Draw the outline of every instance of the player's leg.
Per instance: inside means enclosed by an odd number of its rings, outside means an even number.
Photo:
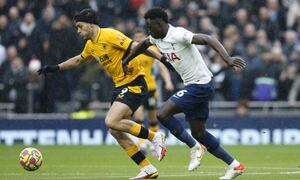
[[[140,107],[139,105],[139,108],[134,112],[134,116],[135,122],[140,123],[138,124],[143,124],[144,120],[144,108],[142,104]]]
[[[157,132],[159,130],[159,126],[158,121],[156,117],[157,101],[157,95],[158,97],[156,90],[151,90],[153,91],[149,91],[147,101],[144,102],[144,107],[147,111],[147,119],[149,123],[149,129],[155,132]]]
[[[147,139],[149,140],[155,145],[158,156],[158,160],[161,161],[164,157],[166,153],[165,140],[165,135],[162,133],[158,132],[156,133],[147,129],[139,124],[129,119],[122,118],[132,114],[132,110],[126,104],[116,101],[112,104],[112,105],[107,114],[105,121],[107,127],[111,129],[128,133],[139,138]]]
[[[136,146],[130,138],[129,138],[127,134],[123,132],[110,129],[110,132],[120,145],[126,152],[131,159],[140,167],[141,171],[138,175],[131,179],[139,179],[152,178],[156,178],[158,177],[158,173],[157,170],[150,162],[145,156],[139,149],[137,145]]]
[[[208,118],[209,114],[209,102],[210,98],[213,93],[212,83],[211,82],[207,84],[193,85],[191,86],[190,90],[197,98],[193,101],[191,101],[192,108],[185,112],[187,121],[189,121],[193,137],[206,147],[208,151],[216,157],[219,158],[229,165],[229,169],[223,178],[227,179],[227,178],[231,179],[239,175],[243,172],[244,168],[242,164],[241,164],[236,160],[222,147],[217,139],[205,129],[205,123]]]
[[[163,126],[164,126],[168,129],[169,129],[172,134],[181,141],[188,145],[190,148],[194,147],[197,143],[195,139],[186,131],[178,119],[176,119],[173,115],[181,112],[181,111],[172,100],[168,99],[163,105],[157,112],[157,118]]]
[[[204,153],[204,149],[201,146],[184,128],[181,124],[178,119],[176,119],[173,115],[178,113],[181,112],[181,111],[173,101],[169,99],[158,111],[157,115],[159,120],[161,123],[163,125],[170,130],[171,133],[177,138],[188,145],[190,149],[191,153],[191,158],[188,166],[188,170],[191,171],[195,170],[200,164],[200,161]]]
[[[156,110],[154,107],[153,109],[149,109],[147,114],[148,114],[147,118],[149,123],[149,129],[154,132],[158,132],[160,127],[158,121],[156,117]],[[156,153],[155,149],[153,145],[150,145],[150,152],[152,156],[157,156]]]
[[[142,105],[135,111],[134,116],[134,118],[135,122],[143,126],[144,118],[144,106]],[[138,145],[140,149],[143,154],[146,154],[147,144],[146,140],[142,138],[139,138],[138,141]]]
[[[155,145],[158,156],[158,160],[162,160],[166,153],[165,140],[165,136],[163,133],[155,132],[149,130],[137,123],[131,120],[123,117],[131,116],[135,112],[145,99],[147,91],[147,86],[143,77],[141,76],[130,83],[121,87],[115,89],[112,99],[112,103],[111,107],[108,112],[105,121],[106,125],[111,129],[120,131],[128,133],[139,138],[148,139]]]
[[[119,102],[115,101],[112,105],[108,112],[105,120],[106,126],[110,128],[111,129],[115,130],[129,133],[134,136],[152,141],[155,135],[155,133],[154,132],[149,130],[137,123],[129,119],[122,118],[124,117],[132,114],[132,110],[126,104]]]
[[[159,128],[160,128],[159,125],[158,121],[156,117],[157,99],[157,95],[158,97],[156,90],[151,90],[153,91],[149,91],[147,99],[144,103],[144,107],[146,111],[147,109],[147,118],[149,126],[149,129],[154,132],[158,132]],[[156,151],[153,145],[150,145],[150,151],[152,156],[157,156],[156,153]]]
[[[156,109],[150,109],[152,110],[148,110],[148,114],[147,118],[148,116],[149,125],[149,129],[154,132],[157,132],[158,131],[160,127],[158,123],[158,121],[156,117],[156,113],[157,113]]]
[[[196,139],[207,148],[208,152],[209,152],[216,157],[220,159],[229,165],[228,169],[225,175],[226,176],[221,177],[221,179],[232,179],[243,173],[244,169],[244,166],[236,160],[222,147],[217,139],[211,134],[207,131],[206,132],[205,124],[206,120],[192,119],[194,120],[189,120],[190,125],[192,134],[195,139]]]

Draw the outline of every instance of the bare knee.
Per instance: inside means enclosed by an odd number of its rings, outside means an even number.
[[[116,129],[117,127],[116,126],[117,124],[115,120],[111,118],[108,118],[108,116],[105,120],[105,122],[106,126],[110,129]]]

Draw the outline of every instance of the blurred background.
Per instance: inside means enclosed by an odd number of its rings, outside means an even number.
[[[160,6],[166,9],[170,18],[170,23],[176,26],[181,26],[194,32],[209,34],[219,39],[231,55],[243,57],[247,64],[246,71],[235,73],[226,68],[225,64],[215,52],[206,46],[197,46],[213,74],[216,90],[215,96],[212,100],[212,108],[220,111],[233,110],[243,116],[248,114],[251,109],[268,111],[294,109],[299,109],[299,99],[300,77],[299,71],[300,59],[300,1],[295,0],[170,0],[39,0],[0,0],[0,111],[2,115],[8,113],[69,113],[78,110],[82,105],[97,111],[108,107],[113,86],[111,79],[100,67],[93,64],[87,64],[78,69],[39,77],[35,72],[43,65],[60,63],[71,57],[80,53],[84,45],[84,41],[77,35],[72,19],[73,15],[84,8],[89,7],[97,11],[100,27],[111,27],[119,30],[131,38],[135,28],[139,27],[143,28],[145,23],[143,17],[144,13],[153,6]],[[156,72],[159,89],[160,102],[165,101],[173,92],[166,92],[158,74]],[[172,79],[177,91],[184,86],[175,71],[171,71]],[[154,67],[153,71],[157,72]]]
[[[113,84],[109,76],[96,61],[82,66],[76,69],[40,76],[35,72],[45,64],[58,64],[81,52],[85,42],[78,36],[72,18],[75,13],[89,6],[97,12],[100,27],[110,27],[119,30],[131,38],[136,28],[144,28],[145,24],[143,16],[150,7],[159,6],[165,8],[169,14],[170,22],[173,26],[181,26],[193,32],[209,34],[220,40],[231,56],[242,56],[248,64],[244,72],[234,72],[228,69],[218,55],[211,49],[206,46],[197,46],[209,68],[214,73],[215,94],[210,104],[210,117],[207,122],[207,128],[235,156],[246,165],[247,172],[240,179],[299,179],[300,141],[300,0],[0,0],[0,155],[0,179],[127,179],[138,172],[138,168],[132,163],[119,146],[105,146],[117,144],[113,137],[109,134],[104,122],[105,115],[109,107]],[[162,127],[167,136],[168,154],[163,163],[158,163],[156,159],[148,156],[159,170],[162,179],[199,179],[200,175],[204,179],[216,179],[224,172],[225,164],[209,155],[205,155],[202,166],[196,172],[187,173],[186,169],[189,159],[189,149]],[[28,173],[20,169],[17,162],[18,156],[22,149],[29,146],[37,147],[42,152],[45,162],[39,171]],[[155,65],[152,70],[156,76],[160,105],[174,93],[183,87],[182,81],[175,71],[169,69],[175,88],[174,92],[167,92]],[[183,115],[179,113],[178,118],[189,131]]]
[[[206,46],[197,46],[213,75],[216,91],[211,103],[211,117],[222,121],[212,121],[209,127],[222,129],[235,126],[239,131],[246,127],[255,128],[258,132],[265,128],[269,128],[272,139],[272,130],[278,128],[282,130],[278,136],[282,139],[284,129],[289,127],[293,129],[292,143],[300,144],[300,105],[299,101],[300,81],[300,0],[145,0],[0,0],[0,120],[0,130],[19,127],[19,130],[26,127],[16,125],[13,120],[26,119],[32,120],[41,119],[86,119],[95,118],[102,121],[108,108],[113,86],[111,79],[103,69],[96,62],[84,65],[77,69],[42,76],[38,76],[36,72],[43,65],[60,63],[71,57],[80,53],[85,43],[77,34],[72,18],[75,13],[87,7],[94,9],[98,13],[100,27],[110,27],[119,30],[131,38],[136,27],[144,28],[145,24],[143,16],[148,9],[155,6],[161,6],[167,10],[172,25],[181,26],[193,32],[209,34],[219,39],[231,55],[243,57],[248,65],[244,72],[234,72],[228,69],[220,57],[211,49]],[[157,80],[160,104],[183,86],[182,82],[177,73],[170,69],[172,80],[176,88],[174,92],[165,92],[163,82],[154,65],[153,72],[157,75]],[[75,114],[81,111],[88,111],[86,114]],[[223,122],[226,118],[233,121]]]

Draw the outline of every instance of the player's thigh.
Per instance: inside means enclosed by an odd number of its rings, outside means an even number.
[[[156,113],[157,115],[157,110],[155,109],[151,109],[153,110],[148,110],[148,114],[147,112],[148,116],[148,120],[150,123],[153,122],[157,122]]]
[[[172,100],[168,99],[157,111],[157,118],[160,120],[165,120],[171,116],[178,113],[182,112]]]
[[[105,119],[105,122],[108,127],[112,127],[114,124],[119,123],[120,120],[126,118],[124,117],[129,117],[132,113],[132,111],[129,106],[123,103],[116,101],[114,101],[109,110]]]

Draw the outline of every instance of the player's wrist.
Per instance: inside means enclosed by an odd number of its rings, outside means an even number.
[[[167,59],[167,57],[163,55],[162,57],[161,55],[160,61],[166,61]]]
[[[58,65],[49,65],[49,72],[55,72],[60,70],[60,66]]]

